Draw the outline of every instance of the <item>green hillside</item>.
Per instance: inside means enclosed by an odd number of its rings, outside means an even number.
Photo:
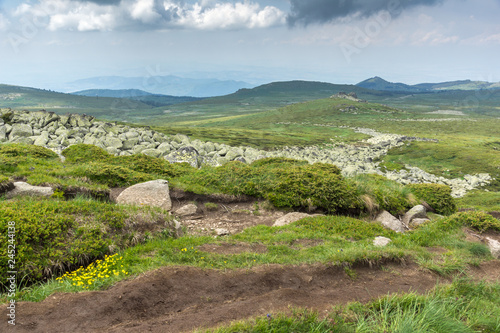
[[[113,120],[128,120],[128,118],[146,111],[154,113],[153,107],[142,102],[119,98],[94,97],[80,96],[56,92],[40,89],[7,85],[0,85],[0,105],[4,108],[9,107],[15,109],[38,110],[43,109],[60,114],[69,113],[84,113],[104,119]]]

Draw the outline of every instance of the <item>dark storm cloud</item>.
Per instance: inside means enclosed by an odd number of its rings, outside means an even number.
[[[301,24],[306,25],[312,23],[324,23],[352,15],[357,14],[363,17],[367,17],[377,13],[383,10],[389,11],[393,16],[397,16],[406,9],[420,5],[434,5],[443,1],[441,0],[290,0],[291,4],[291,11],[287,18],[289,25]]]

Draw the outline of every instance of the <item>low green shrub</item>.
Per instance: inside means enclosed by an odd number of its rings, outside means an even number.
[[[111,252],[110,248],[116,250],[138,243],[145,239],[147,233],[161,233],[170,219],[168,212],[148,207],[138,207],[118,206],[107,203],[83,199],[68,201],[52,199],[39,199],[21,198],[23,199],[2,202],[0,209],[0,274],[0,280],[5,281],[8,270],[16,270],[24,282],[30,283],[62,273],[67,270],[87,264]],[[8,244],[15,244],[15,254],[10,258]],[[15,260],[15,269],[6,269],[12,262],[8,260]]]
[[[456,204],[454,199],[451,195],[451,189],[449,186],[440,184],[412,184],[407,186],[418,199],[424,201],[428,204],[434,209],[436,213],[440,214],[449,215],[455,213],[457,210]]]
[[[492,216],[484,212],[480,211],[469,211],[467,212],[461,212],[454,214],[450,216],[446,219],[446,223],[453,225],[465,226],[473,228],[481,232],[491,229],[492,230],[500,231],[500,221]]]
[[[111,187],[124,187],[154,179],[155,177],[141,172],[137,172],[125,167],[101,162],[89,162],[76,167],[74,171],[77,176],[86,177],[91,180],[98,183],[107,185]]]
[[[240,195],[247,195],[267,199],[276,207],[297,208],[315,206],[331,212],[357,212],[360,208],[357,198],[357,194],[355,186],[340,175],[340,171],[336,166],[318,163],[313,165],[293,160],[273,159],[266,159],[266,161],[249,165],[239,162],[230,162],[220,167],[205,167],[181,178],[182,182],[186,184],[195,184],[203,186],[208,191],[212,191]]]
[[[111,163],[115,165],[121,165],[138,172],[157,175],[168,179],[178,177],[192,172],[196,169],[188,163],[171,163],[166,160],[149,156],[142,154],[136,154],[129,156],[123,156],[115,157]]]
[[[0,156],[15,157],[23,157],[42,158],[46,159],[47,158],[56,158],[59,156],[52,151],[46,148],[39,146],[34,145],[18,144],[2,144],[0,147]]]
[[[62,155],[66,157],[66,161],[72,163],[76,163],[96,161],[100,161],[102,162],[110,159],[113,156],[101,148],[93,145],[85,144],[75,144],[63,150]]]

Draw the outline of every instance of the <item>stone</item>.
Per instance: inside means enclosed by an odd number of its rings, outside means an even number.
[[[430,221],[429,219],[425,218],[415,218],[410,222],[410,226],[415,227],[423,224]]]
[[[417,205],[411,209],[403,216],[402,221],[404,225],[408,226],[413,219],[418,218],[427,218],[426,209],[423,205]]]
[[[48,197],[52,196],[54,192],[51,187],[47,187],[35,186],[29,184],[25,182],[13,182],[14,189],[10,191],[5,194],[8,199],[12,198],[16,196],[39,196]]]
[[[227,153],[225,157],[229,160],[231,161],[234,160],[239,157],[242,157],[244,153],[242,149],[240,148],[233,148],[235,149],[230,149]]]
[[[217,236],[223,236],[228,235],[230,234],[229,230],[222,228],[218,228],[214,230],[216,231],[215,232]]]
[[[373,245],[379,247],[384,247],[388,245],[392,240],[388,238],[382,236],[378,236],[377,238],[376,236],[373,242]]]
[[[0,125],[0,142],[8,141],[7,140],[7,129],[5,125]]]
[[[492,255],[495,259],[500,259],[500,242],[489,237],[486,237],[486,240],[488,243],[489,248]]]
[[[387,229],[389,229],[399,233],[405,232],[407,230],[406,229],[401,221],[386,211],[382,211],[376,218],[375,221],[379,222]]]
[[[296,212],[292,212],[285,215],[277,219],[273,225],[273,227],[284,226],[300,220],[304,218],[309,217],[318,216],[317,214],[313,215],[312,215],[305,213]]]
[[[103,143],[104,143],[105,146],[112,147],[118,149],[122,148],[123,146],[123,142],[117,137],[111,137],[109,136],[105,138]]]
[[[175,233],[175,237],[178,238],[183,236],[184,234],[183,226],[182,225],[179,221],[175,220],[173,221],[173,225]]]
[[[149,181],[148,182],[136,184],[122,191],[115,201],[120,204],[143,205],[156,207],[160,207],[168,211],[171,210],[172,206],[169,191],[168,181],[160,179],[157,180]]]
[[[43,146],[47,144],[49,140],[49,133],[46,131],[39,136],[35,139],[34,144],[34,145]]]
[[[158,150],[162,152],[162,154],[166,154],[171,152],[172,150],[172,148],[170,144],[166,142],[165,143],[161,143],[157,148]]]
[[[122,145],[122,149],[126,149],[127,150],[132,149],[139,143],[140,139],[137,137],[133,138],[130,138],[125,140]]]
[[[141,151],[141,155],[142,154],[149,156],[154,157],[156,158],[161,156],[162,154],[162,152],[156,149],[152,148],[148,148]]]
[[[23,137],[29,137],[33,135],[33,131],[32,127],[28,124],[18,123],[16,123],[12,125],[12,129],[10,133],[10,137],[12,138]]]
[[[188,204],[181,207],[175,211],[175,214],[179,216],[186,216],[195,215],[197,211],[198,207],[194,204]]]

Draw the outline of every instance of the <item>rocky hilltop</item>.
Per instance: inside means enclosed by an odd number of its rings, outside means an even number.
[[[71,145],[81,143],[95,145],[104,149],[111,154],[120,155],[144,154],[174,162],[187,162],[196,167],[206,164],[217,166],[236,160],[247,163],[266,157],[285,157],[306,160],[311,163],[320,162],[334,164],[341,168],[344,176],[352,176],[358,173],[374,173],[384,175],[388,178],[404,184],[415,183],[437,183],[449,185],[452,189],[452,195],[456,197],[463,196],[469,190],[488,184],[492,180],[488,174],[466,175],[461,179],[449,179],[433,175],[409,165],[403,170],[398,171],[382,172],[376,162],[392,148],[400,146],[410,141],[432,139],[409,137],[400,135],[381,133],[371,129],[355,128],[352,129],[372,137],[358,146],[337,144],[307,147],[287,147],[272,151],[259,150],[251,147],[233,147],[228,145],[191,139],[185,135],[180,134],[170,136],[154,131],[147,127],[136,127],[100,121],[90,116],[77,114],[61,115],[44,111],[31,112],[0,109],[0,142],[32,144],[46,147],[58,153]]]

